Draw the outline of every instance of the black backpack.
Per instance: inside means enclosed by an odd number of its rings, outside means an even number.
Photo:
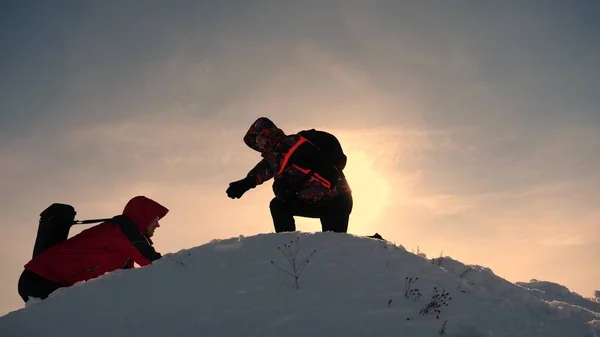
[[[52,246],[66,240],[73,224],[82,224],[97,223],[113,219],[112,218],[83,220],[75,220],[76,212],[73,206],[67,204],[53,203],[41,213],[35,243],[34,242],[33,258],[42,252]]]
[[[347,162],[347,158],[338,139],[333,135],[327,132],[314,129],[304,130],[299,132],[298,135],[305,137],[309,141],[317,147],[324,153],[325,157],[329,158],[335,167],[336,166],[340,172],[345,168]]]

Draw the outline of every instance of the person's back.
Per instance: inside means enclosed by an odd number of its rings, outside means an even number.
[[[46,248],[25,265],[25,269],[19,280],[19,293],[26,302],[28,297],[44,298],[58,288],[71,286],[75,283],[88,280],[118,269],[133,268],[134,262],[143,267],[162,256],[152,248],[151,237],[155,228],[159,226],[158,220],[164,217],[168,211],[165,207],[152,200],[142,196],[138,196],[130,200],[125,207],[122,215],[118,215],[107,221],[85,230],[70,238]]]
[[[338,139],[333,134],[321,130],[312,129],[308,130],[304,130],[297,133],[299,135],[307,139],[318,148],[324,154],[326,158],[330,159],[333,165],[337,167],[340,172],[344,170],[347,162],[347,157],[344,153],[341,145]]]
[[[91,279],[107,272],[126,267],[130,260],[128,251],[126,251],[127,239],[118,226],[110,222],[104,222],[85,230],[66,240],[49,248],[31,260],[25,267],[41,276],[58,283],[66,285],[71,285],[80,281]]]

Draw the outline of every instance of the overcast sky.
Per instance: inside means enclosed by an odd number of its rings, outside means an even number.
[[[348,232],[358,235],[382,234],[386,239],[434,257],[442,253],[467,263],[484,265],[512,282],[534,278],[560,283],[587,297],[600,287],[600,171],[600,3],[589,1],[327,1],[217,1],[105,1],[1,2],[0,9],[0,209],[4,218],[0,223],[0,314],[23,307],[16,290],[17,278],[30,257],[40,212],[54,201],[75,205],[79,219],[114,216],[134,195],[146,195],[172,210],[155,234],[155,248],[166,254],[221,238],[274,231],[267,206],[272,196],[270,182],[249,192],[240,201],[226,198],[228,182],[242,178],[261,158],[241,142],[245,131],[256,118],[267,115],[288,134],[313,127],[336,133],[349,157],[347,173],[356,201]],[[298,230],[320,231],[318,221],[298,219]],[[73,234],[91,225],[74,228]]]

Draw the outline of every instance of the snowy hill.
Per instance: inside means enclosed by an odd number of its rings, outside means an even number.
[[[533,295],[547,301],[562,302],[567,303],[585,308],[591,311],[600,312],[600,303],[587,298],[585,298],[578,294],[572,292],[564,286],[554,283],[546,281],[539,281],[534,279],[529,282],[517,282],[516,284],[530,290]]]
[[[283,336],[287,337],[306,336],[440,336],[480,337],[485,336],[569,337],[600,336],[600,314],[591,307],[555,301],[548,302],[534,290],[503,280],[487,268],[465,265],[449,258],[428,260],[387,242],[345,234],[323,233],[287,233],[260,235],[219,240],[190,249],[170,254],[148,267],[110,273],[92,281],[57,291],[46,301],[30,303],[27,307],[0,317],[0,336],[76,336],[145,337],[222,336]],[[295,262],[300,274],[297,288],[294,281],[292,264],[284,255],[290,246],[293,252],[299,247]],[[431,297],[436,293],[441,295],[436,299]],[[302,266],[308,256],[310,262]]]

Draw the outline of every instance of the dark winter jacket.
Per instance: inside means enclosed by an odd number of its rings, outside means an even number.
[[[25,268],[47,279],[66,286],[70,286],[77,282],[91,279],[113,270],[133,268],[134,262],[141,266],[149,265],[153,261],[160,258],[161,254],[154,250],[151,239],[146,236],[147,229],[151,222],[157,217],[161,219],[168,213],[168,209],[154,201],[142,196],[138,196],[129,201],[122,214],[112,219],[85,230],[67,240],[53,246],[42,252],[25,265]]]
[[[346,158],[336,137],[328,133],[312,129],[299,132],[297,134],[287,135],[266,117],[261,117],[255,121],[244,136],[244,142],[251,148],[261,153],[263,159],[247,174],[259,185],[274,177],[273,188],[275,196],[282,199],[294,198],[307,203],[322,204],[343,193],[351,194],[351,190],[343,173],[346,162]]]

